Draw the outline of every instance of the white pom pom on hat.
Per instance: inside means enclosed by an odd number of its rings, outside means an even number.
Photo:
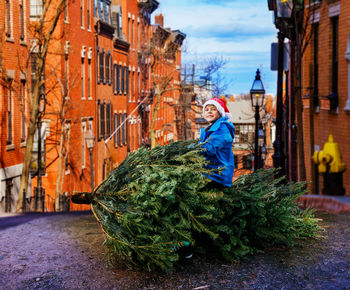
[[[212,98],[206,102],[205,103],[203,106],[203,116],[205,111],[206,106],[210,105],[214,105],[215,106],[222,117],[225,116],[229,118],[232,118],[232,116],[229,111],[226,105],[226,101],[222,99],[218,98]]]

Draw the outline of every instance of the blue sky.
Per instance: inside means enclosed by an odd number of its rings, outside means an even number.
[[[159,0],[160,5],[154,14],[163,13],[165,26],[173,29],[179,29],[187,35],[184,46],[183,63],[200,63],[201,59],[215,56],[222,57],[228,61],[223,72],[229,83],[226,93],[233,94],[248,93],[253,82],[257,67],[261,70],[262,79],[267,93],[276,93],[276,85],[277,73],[270,70],[270,51],[271,43],[277,41],[277,33],[272,20],[272,14],[268,9],[267,0]]]

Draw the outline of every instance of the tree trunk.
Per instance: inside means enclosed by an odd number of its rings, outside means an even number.
[[[153,148],[156,146],[155,129],[155,123],[160,107],[160,102],[161,94],[159,88],[156,88],[155,93],[155,102],[153,112],[152,110],[152,115],[150,124],[149,129],[149,133],[151,144],[151,148]]]
[[[32,101],[30,120],[27,132],[28,132],[28,136],[26,142],[26,147],[23,164],[22,173],[20,180],[20,185],[19,194],[16,207],[16,212],[23,212],[23,201],[24,195],[23,193],[28,191],[28,187],[30,168],[31,159],[34,140],[34,136],[36,129],[36,125],[38,117],[39,110],[38,106],[39,100],[39,86],[37,85],[34,89]]]
[[[302,106],[303,106],[302,101],[301,90],[302,86],[301,81],[301,56],[300,51],[296,48],[296,65],[295,76],[296,84],[295,89],[296,95],[295,93],[296,108],[297,130],[298,152],[299,162],[299,180],[304,181],[306,180],[305,157],[304,150],[303,129]]]
[[[60,211],[59,204],[59,197],[62,191],[62,189],[60,185],[61,178],[63,179],[64,174],[63,171],[63,166],[62,162],[63,156],[63,151],[64,133],[64,126],[65,125],[61,124],[61,132],[59,150],[59,154],[58,159],[59,157],[58,171],[58,175],[56,181],[56,185],[55,204],[55,211]]]
[[[50,42],[57,26],[60,16],[62,13],[64,8],[68,1],[66,0],[59,0],[58,3],[52,4],[52,2],[43,5],[43,14],[39,21],[38,30],[35,30],[35,34],[30,37],[38,40],[37,52],[37,56],[35,61],[36,66],[34,83],[32,89],[33,92],[31,98],[31,110],[30,121],[28,129],[28,134],[26,142],[26,148],[24,157],[22,173],[20,181],[19,197],[17,202],[16,209],[17,212],[23,211],[23,192],[27,192],[32,151],[37,120],[38,120],[40,95],[41,93],[41,88],[44,83],[42,79],[44,72],[45,62]],[[46,16],[50,16],[49,20]],[[42,148],[38,148],[39,151]]]

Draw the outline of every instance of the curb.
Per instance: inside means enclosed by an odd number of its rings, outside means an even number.
[[[300,196],[297,200],[301,205],[302,208],[306,208],[309,207],[322,211],[335,213],[339,213],[350,212],[350,196],[345,196],[313,195],[302,195],[304,196]]]

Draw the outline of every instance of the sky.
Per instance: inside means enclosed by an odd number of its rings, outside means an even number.
[[[164,25],[174,30],[178,29],[187,35],[184,43],[183,64],[200,63],[204,59],[215,57],[226,59],[227,63],[221,73],[225,77],[228,87],[225,94],[232,94],[249,93],[255,77],[256,69],[260,69],[263,83],[267,93],[276,94],[277,71],[270,71],[270,57],[271,43],[277,41],[277,32],[273,23],[272,12],[268,10],[267,0],[158,0],[160,5],[153,15],[164,14]]]

